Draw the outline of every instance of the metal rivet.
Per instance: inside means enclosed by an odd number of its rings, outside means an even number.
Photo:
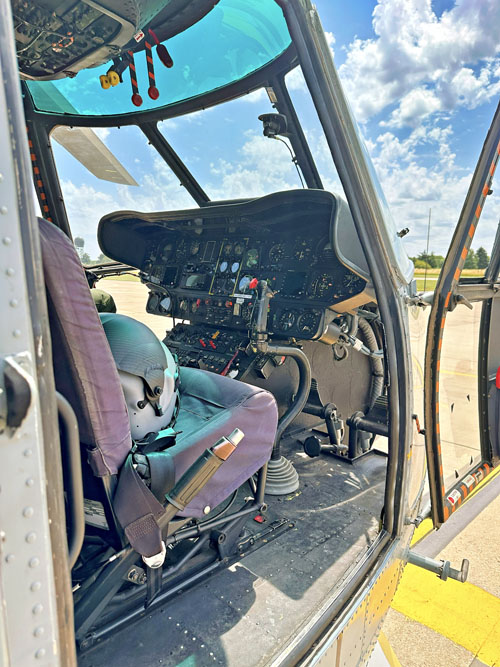
[[[36,581],[31,584],[30,589],[32,592],[36,592],[40,590],[41,588],[41,583],[40,581]]]
[[[10,563],[14,561],[15,557],[14,554],[7,554],[5,558],[6,563]]]
[[[0,184],[4,179],[3,174],[0,173]]]
[[[34,631],[33,633],[35,637],[39,638],[39,637],[43,636],[44,632],[44,627],[42,626],[38,626]]]
[[[27,458],[31,457],[33,453],[33,450],[29,448],[25,450],[24,449],[23,455]]]
[[[23,509],[23,516],[26,518],[30,518],[33,516],[34,512],[34,511],[33,507],[29,506]]]
[[[207,515],[209,514],[211,510],[210,506],[206,506],[203,510],[203,512],[206,516]]]
[[[27,534],[25,539],[27,543],[31,543],[30,544],[35,542],[36,538],[37,537],[35,532],[31,532]]]
[[[11,267],[8,267],[5,272],[7,276],[9,276],[11,277],[15,275],[15,269]]]
[[[2,206],[1,208],[0,206],[0,214],[5,215],[8,213],[8,210],[6,206]]]
[[[6,236],[7,237],[3,237],[2,242],[4,245],[9,246],[11,244],[12,240],[10,237]]]
[[[25,483],[27,487],[32,487],[34,484],[34,479],[32,478],[28,478]]]
[[[43,605],[40,603],[38,603],[34,605],[32,609],[32,613],[35,615],[41,614],[43,611]]]
[[[21,335],[21,331],[19,329],[15,329],[12,333],[13,336],[17,338],[19,338]]]
[[[14,298],[10,300],[9,305],[14,308],[18,306],[19,303],[17,299]]]
[[[39,558],[35,557],[34,557],[29,560],[29,567],[32,568],[37,568],[40,563],[40,562]]]
[[[35,658],[40,659],[44,658],[46,652],[44,648],[41,648],[37,650],[35,654]]]

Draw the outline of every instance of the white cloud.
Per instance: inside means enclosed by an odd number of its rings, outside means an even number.
[[[210,170],[214,179],[209,189],[214,199],[221,199],[245,197],[255,197],[276,191],[301,188],[300,182],[289,152],[281,142],[264,137],[253,131],[247,131],[245,142],[232,161],[221,159],[211,164]]]
[[[432,209],[431,239],[430,250],[444,255],[447,250],[472,178],[472,170],[459,168],[449,144],[452,134],[452,126],[432,127],[424,123],[410,133],[405,139],[401,139],[391,132],[387,131],[379,135],[371,145],[370,152],[398,228],[408,227],[411,233],[403,239],[410,255],[415,255],[425,249],[429,209]],[[497,225],[500,196],[495,194],[487,199],[473,245],[474,249],[481,245],[491,248]],[[426,165],[426,158],[430,153],[434,158]]]
[[[418,125],[421,120],[433,113],[440,110],[442,105],[441,100],[437,97],[435,93],[424,87],[420,87],[413,90],[403,97],[398,108],[393,111],[388,121],[382,122],[379,124],[397,127],[401,127],[406,125],[413,126]]]
[[[500,34],[498,28],[500,21],[500,2],[496,0],[463,0],[438,18],[432,9],[430,0],[380,0],[373,12],[373,28],[376,36],[365,40],[355,39],[347,49],[347,57],[339,72],[358,119],[364,121],[396,102],[400,102],[398,107],[392,114],[388,123],[399,127],[403,125],[415,126],[420,120],[437,111],[454,109],[458,104],[472,108],[490,99],[500,91]]]

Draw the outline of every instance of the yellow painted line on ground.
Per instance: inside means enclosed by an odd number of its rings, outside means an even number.
[[[466,377],[477,378],[477,373],[468,373],[449,370],[446,370],[441,368],[440,371],[441,374],[451,375],[458,376]]]
[[[380,632],[378,639],[379,644],[386,659],[391,667],[402,667],[400,662],[397,657],[388,640],[384,633]]]
[[[500,600],[494,596],[480,588],[468,583],[463,584],[450,579],[444,582],[432,573],[412,565],[407,565],[392,604],[395,610],[441,634],[472,653],[482,662],[493,667],[500,667]]]
[[[411,542],[412,546],[420,541],[431,532],[433,531],[433,524],[431,518],[425,518],[415,530],[412,537]]]

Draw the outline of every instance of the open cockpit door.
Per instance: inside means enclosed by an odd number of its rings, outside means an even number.
[[[493,178],[500,154],[500,104],[496,111],[471,182],[443,267],[437,281],[429,316],[425,360],[424,408],[426,442],[432,519],[435,527],[440,527],[463,502],[471,492],[493,469],[499,462],[498,442],[500,406],[500,383],[495,384],[496,372],[500,365],[500,341],[493,341],[494,321],[500,318],[499,266],[500,242],[498,233],[492,252],[490,264],[484,275],[470,278],[461,275],[486,200],[491,191]]]

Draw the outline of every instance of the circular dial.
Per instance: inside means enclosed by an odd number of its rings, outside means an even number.
[[[317,328],[318,322],[318,314],[313,311],[305,311],[299,318],[297,323],[297,327],[300,332],[301,333],[309,335],[315,333]]]
[[[172,302],[170,295],[166,294],[161,300],[159,306],[160,304],[160,310],[164,312],[168,312],[171,310]]]
[[[246,260],[246,266],[249,267],[253,267],[257,265],[258,263],[259,257],[259,253],[257,249],[253,248],[248,250]]]
[[[199,252],[200,248],[200,241],[196,240],[194,241],[192,241],[190,247],[190,254],[193,256],[197,254]]]
[[[238,242],[234,246],[234,252],[236,256],[240,256],[243,254],[244,250],[244,245]]]
[[[343,281],[344,286],[349,290],[347,291],[352,292],[358,287],[361,280],[357,274],[349,273],[344,276]]]
[[[184,312],[188,310],[188,302],[186,299],[182,299],[179,304],[179,309]]]
[[[279,327],[282,331],[287,331],[291,329],[294,325],[296,321],[296,312],[289,310],[285,310],[279,317],[278,323]]]
[[[328,274],[322,274],[317,277],[315,288],[315,295],[320,298],[324,297],[333,286],[333,277]]]
[[[279,262],[283,259],[285,252],[284,244],[276,244],[272,246],[269,252],[269,261],[274,264]]]
[[[231,271],[233,274],[237,272],[240,266],[239,262],[233,262],[231,266]]]
[[[241,293],[245,293],[249,291],[249,287],[250,283],[252,280],[252,276],[246,275],[244,275],[240,280],[238,284],[238,292]]]
[[[165,262],[169,260],[173,253],[173,243],[166,243],[162,250],[160,259]]]
[[[294,257],[297,261],[301,261],[305,260],[309,258],[311,254],[311,248],[308,243],[306,239],[298,239],[295,246],[294,251]]]
[[[223,248],[223,253],[225,256],[229,256],[231,253],[233,247],[231,243],[226,243]]]
[[[228,262],[226,261],[222,261],[219,267],[220,272],[223,273],[227,270],[228,266]]]

